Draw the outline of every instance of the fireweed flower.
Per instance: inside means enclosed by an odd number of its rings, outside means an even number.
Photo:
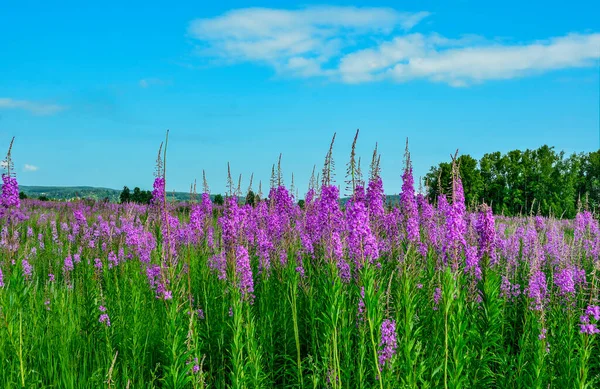
[[[358,304],[358,310],[357,314],[358,320],[362,322],[364,319],[365,304],[364,302],[365,294],[365,290],[363,285],[361,288],[359,301]]]
[[[446,259],[451,265],[454,271],[458,270],[462,250],[466,245],[465,235],[467,227],[464,216],[465,211],[464,196],[461,178],[456,176],[453,180],[453,203],[450,205],[439,203],[445,208],[446,226],[446,231],[444,251],[446,255]]]
[[[385,197],[382,180],[380,177],[376,176],[371,178],[368,185],[366,193],[366,203],[369,214],[369,218],[372,222],[376,230],[378,229],[378,226],[382,219],[385,212],[384,207]]]
[[[2,207],[3,206],[6,208],[16,208],[20,207],[19,190],[18,183],[15,177],[10,176],[9,174],[3,173],[2,178],[3,184],[0,198]]]
[[[436,287],[433,298],[434,300],[434,305],[433,310],[438,310],[439,304],[439,302],[442,296],[442,292],[441,288],[437,287]]]
[[[0,269],[0,288],[4,287],[5,286],[4,282],[4,278],[3,273],[1,267]]]
[[[520,284],[512,284],[506,275],[503,275],[501,284],[500,289],[501,291],[500,296],[510,301],[519,296],[521,293]]]
[[[545,273],[540,270],[536,270],[530,277],[529,281],[529,285],[527,289],[527,297],[531,299],[530,308],[536,311],[542,311],[547,299],[547,286]]]
[[[407,161],[407,166],[402,176],[403,181],[402,190],[400,197],[400,205],[402,209],[403,219],[408,241],[414,244],[418,243],[420,239],[419,221],[418,216],[419,218],[417,203],[414,190],[414,182],[410,160],[409,158]]]
[[[584,314],[580,318],[580,333],[585,334],[592,335],[600,333],[600,331],[597,327],[598,321],[600,321],[600,306],[589,305],[586,309]],[[592,324],[592,320],[596,322]]]
[[[28,259],[24,259],[21,261],[22,269],[22,273],[24,278],[28,280],[31,279],[32,271],[32,267],[27,260]]]
[[[68,273],[72,271],[74,269],[74,265],[72,259],[72,258],[70,255],[66,257],[64,261],[63,271],[64,273]]]
[[[379,344],[380,348],[379,353],[379,363],[382,367],[385,366],[386,362],[390,361],[395,354],[397,346],[396,329],[396,324],[394,320],[387,319],[382,322],[381,328],[381,340]]]
[[[369,222],[367,210],[364,203],[363,196],[356,195],[348,203],[346,209],[346,219],[347,243],[349,255],[354,261],[358,270],[361,269],[365,262],[371,263],[380,256],[375,236],[372,234]],[[362,187],[358,186],[356,192],[358,195],[363,193]]]
[[[54,274],[50,273],[48,274],[49,280],[49,282],[53,282],[55,281],[55,277]]]
[[[100,316],[99,317],[99,322],[104,324],[106,327],[110,327],[111,326],[110,319],[107,313],[106,314],[107,308],[101,305],[102,306],[99,306],[99,311],[102,312]]]
[[[247,249],[243,246],[238,246],[236,252],[236,270],[238,281],[238,287],[241,293],[243,299],[248,299],[252,303],[253,299],[254,285],[252,275],[252,269],[251,269],[249,257]]]
[[[478,256],[480,260],[486,255],[488,256],[491,267],[497,263],[496,250],[496,239],[495,222],[491,207],[484,204],[479,212],[476,224],[476,228],[479,238]]]

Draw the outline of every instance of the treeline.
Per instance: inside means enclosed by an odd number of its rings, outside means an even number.
[[[553,147],[545,145],[535,150],[514,150],[506,153],[496,152],[485,154],[479,161],[467,154],[457,157],[467,205],[473,207],[484,202],[492,206],[494,213],[508,215],[531,214],[551,215],[573,218],[580,206],[595,210],[600,206],[600,151],[567,155],[563,152],[556,152]],[[427,194],[430,201],[435,201],[440,193],[451,194],[451,174],[452,162],[448,161],[432,167],[426,176]]]
[[[130,189],[125,185],[119,197],[120,203],[127,203],[150,204],[152,197],[152,192],[148,190],[142,191],[139,187],[135,187],[132,194]]]

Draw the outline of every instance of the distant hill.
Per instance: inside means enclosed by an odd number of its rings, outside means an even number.
[[[67,187],[55,186],[19,186],[19,191],[24,192],[29,198],[37,198],[40,196],[44,195],[51,199],[60,200],[67,200],[77,198],[91,198],[97,200],[101,200],[107,198],[112,202],[118,202],[120,194],[122,190],[98,187],[80,186]],[[185,192],[170,192],[167,194],[169,199],[175,198],[178,201],[186,201],[190,199],[190,194]]]
[[[63,187],[61,186],[19,186],[19,191],[24,192],[29,198],[37,198],[43,195],[55,200],[66,200],[78,198],[91,198],[97,200],[102,200],[107,198],[112,202],[118,202],[121,191],[116,189],[98,187],[82,186]],[[168,192],[168,200],[174,199],[177,201],[190,201],[190,196],[189,192]],[[386,195],[386,202],[394,205],[399,203],[399,195]],[[346,203],[349,198],[342,198],[342,204]]]

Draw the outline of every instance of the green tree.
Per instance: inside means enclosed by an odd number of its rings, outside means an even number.
[[[126,203],[131,201],[131,196],[130,189],[126,186],[125,185],[120,195],[120,203]]]
[[[131,201],[135,203],[142,203],[142,193],[139,187],[135,187],[131,196]]]
[[[469,155],[461,155],[457,159],[465,196],[465,201],[467,205],[474,207],[481,202],[482,194],[484,185],[478,165],[478,161]],[[428,187],[428,197],[430,201],[435,201],[440,194],[447,194],[449,200],[451,199],[452,185],[452,175],[451,177],[452,164],[448,162],[442,162],[436,167],[432,167],[429,172],[425,177]]]
[[[216,194],[213,200],[213,203],[217,205],[223,205],[224,203],[224,199],[222,195],[221,194]]]
[[[246,197],[246,204],[251,206],[254,207],[255,203],[255,195],[253,191],[251,190],[249,190]]]
[[[21,191],[20,193],[19,191],[19,199],[24,200],[22,199],[27,199],[28,197],[25,193]]]

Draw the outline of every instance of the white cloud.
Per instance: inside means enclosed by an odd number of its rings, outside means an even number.
[[[199,44],[197,52],[202,56],[227,63],[250,62],[271,66],[277,73],[301,77],[323,77],[347,83],[356,83],[388,80],[403,82],[418,79],[447,83],[452,86],[462,86],[492,80],[515,78],[554,70],[595,66],[600,56],[600,33],[570,34],[540,41],[510,44],[489,41],[479,36],[465,36],[458,39],[449,39],[437,33],[410,33],[406,32],[430,14],[426,12],[404,13],[388,8],[368,8],[321,6],[292,10],[257,8],[236,9],[212,18],[191,21],[188,32]]]
[[[388,34],[393,31],[410,29],[429,14],[425,12],[411,13],[403,13],[387,8],[368,8],[321,6],[294,10],[286,10],[263,8],[249,8],[233,10],[214,18],[198,19],[191,22],[188,31],[191,37],[201,42],[198,52],[202,55],[208,56],[230,62],[242,62],[246,61],[264,63],[274,67],[279,72],[302,76],[329,75],[330,71],[324,70],[325,65],[333,58],[339,55],[344,48],[354,45],[356,41],[372,35]]]
[[[534,43],[513,45],[490,44],[478,45],[460,45],[456,47],[449,47],[438,39],[417,34],[413,34],[382,43],[378,48],[363,50],[349,54],[340,60],[340,77],[347,82],[357,82],[381,79],[390,79],[401,82],[417,79],[425,79],[436,82],[444,82],[454,86],[462,86],[489,80],[508,79],[560,69],[594,66],[597,62],[600,55],[600,34],[572,34]]]
[[[23,170],[26,172],[34,172],[40,169],[38,168],[40,167],[33,165],[29,164],[25,164]]]
[[[139,86],[143,88],[147,88],[152,86],[165,85],[168,83],[158,78],[144,78],[146,79],[141,79],[139,82]]]
[[[39,103],[26,100],[17,100],[9,98],[0,98],[0,109],[19,109],[27,111],[35,115],[43,116],[46,115],[51,115],[67,109],[67,107],[62,105],[54,104]]]

